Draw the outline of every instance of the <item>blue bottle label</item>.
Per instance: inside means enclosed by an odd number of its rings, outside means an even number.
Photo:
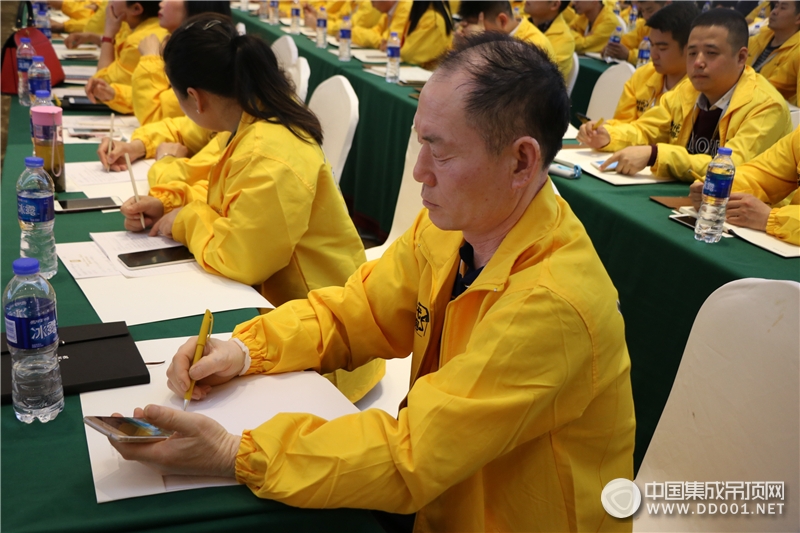
[[[641,61],[645,61],[645,62],[650,60],[650,52],[651,51],[642,49],[638,51],[638,60]]]
[[[32,95],[37,91],[51,91],[51,82],[49,78],[29,78],[29,89]]]
[[[320,28],[327,28],[327,21],[328,20],[319,18],[318,20],[317,18],[317,27]]]
[[[58,340],[56,312],[55,302],[38,298],[27,297],[17,299],[7,304],[5,311],[5,322],[8,344],[14,348],[23,349],[37,349],[47,347]],[[36,308],[37,316],[30,318],[24,318],[13,315],[19,314],[16,310],[29,306]]]
[[[400,56],[400,47],[398,46],[389,46],[386,51],[387,55],[387,57],[392,58],[399,58]]]
[[[54,197],[51,195],[45,197],[37,198],[21,197],[17,196],[18,215],[18,219],[24,222],[32,223],[47,222],[54,219]]]
[[[610,44],[611,43],[619,44],[621,41],[621,37],[618,35],[612,35],[609,40]]]
[[[275,8],[279,7],[279,2],[276,0],[271,0],[270,3],[270,7]]]
[[[52,32],[50,28],[44,27],[46,28],[40,28],[40,31],[46,36],[48,40],[52,40]]]
[[[291,16],[294,17],[300,17],[300,9],[298,8],[291,8]]]
[[[339,36],[340,39],[351,39],[351,29],[340,29]]]
[[[29,58],[19,57],[18,55],[17,60],[18,72],[27,72],[32,64],[32,60]]]
[[[703,195],[720,199],[729,198],[733,181],[733,175],[729,176],[721,175],[708,172],[703,187]]]
[[[33,135],[36,139],[45,140],[51,140],[57,132],[57,126],[39,125],[33,125]]]

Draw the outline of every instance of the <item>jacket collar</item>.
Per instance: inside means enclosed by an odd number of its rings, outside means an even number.
[[[757,78],[758,74],[749,66],[746,65],[736,85],[727,108],[723,114],[721,119],[727,116],[747,104],[751,102],[757,82]],[[685,118],[692,115],[694,107],[701,93],[695,89],[688,75],[673,89],[680,94],[681,104]]]

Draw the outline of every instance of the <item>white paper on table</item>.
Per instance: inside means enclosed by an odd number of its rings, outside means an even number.
[[[70,180],[79,190],[83,190],[83,187],[111,183],[118,183],[127,182],[131,193],[133,192],[130,182],[130,176],[128,170],[120,171],[111,171],[107,172],[100,161],[92,161],[90,162],[69,162],[65,164],[65,171]],[[146,181],[148,172],[154,161],[153,159],[133,161],[132,168],[135,181]]]
[[[356,49],[351,51],[351,55],[363,63],[372,64],[385,64],[387,61],[386,53],[379,50],[367,49]],[[332,54],[338,56],[338,50],[334,50],[327,50]]]
[[[603,57],[601,53],[595,52],[588,52],[584,54],[587,57],[595,59],[601,61],[611,63],[621,63],[626,61],[616,59],[614,58],[610,58],[607,60]]]
[[[413,84],[425,83],[429,80],[433,73],[432,71],[416,66],[401,66],[399,70],[399,81],[406,83],[415,83]],[[366,71],[380,76],[385,78],[386,72],[386,66],[374,66],[366,69]]]
[[[580,131],[571,124],[569,124],[566,132],[562,138],[563,139],[568,140],[572,140],[576,139],[579,132]]]
[[[53,47],[59,60],[71,59],[84,60],[98,60],[100,53],[97,46],[89,44],[83,44],[74,49],[69,49],[62,43],[53,43]]]
[[[150,236],[145,232],[136,233],[124,231],[117,232],[89,233],[98,249],[107,257],[115,271],[127,278],[138,278],[185,272],[203,272],[202,268],[194,261],[174,264],[167,264],[138,269],[131,269],[126,266],[118,258],[119,254],[167,248],[182,246],[179,242],[163,236]]]
[[[91,135],[85,132],[67,129],[63,130],[64,144],[94,144],[99,145],[103,139],[107,138],[107,133]],[[119,140],[126,143],[133,135],[134,129],[131,128],[117,129],[115,125],[115,129],[113,137],[114,140]],[[89,138],[84,138],[85,136]]]
[[[51,93],[59,98],[59,99],[63,99],[68,96],[85,96],[85,90],[81,88],[73,87],[57,87],[52,89]],[[70,116],[68,115],[62,117],[62,121],[68,118]]]
[[[97,66],[84,66],[70,65],[66,65],[62,67],[66,78],[71,79],[86,80],[95,74],[97,70]]]
[[[82,85],[84,86],[88,84],[88,78],[75,78],[65,77],[64,83],[70,84],[73,85]]]
[[[217,421],[233,434],[241,434],[243,430],[254,428],[282,412],[305,412],[330,420],[359,411],[328,380],[314,372],[297,372],[274,376],[244,376],[215,388],[205,400],[190,403],[187,410],[201,413]],[[234,480],[225,478],[162,475],[156,471],[139,463],[124,460],[109,443],[106,437],[86,425],[85,430],[97,500],[98,503],[172,491],[237,484]],[[107,416],[116,411],[130,416],[134,408],[156,403],[181,410],[184,401],[167,388],[166,365],[149,367],[151,379],[149,384],[85,393],[80,395],[83,416]],[[137,347],[145,361],[170,361],[180,345],[187,341],[187,337],[136,342]],[[230,339],[230,333],[212,335],[220,339]]]
[[[283,17],[279,18],[280,25],[290,26],[291,24],[291,18],[289,17]]]
[[[102,322],[126,321],[129,326],[203,314],[206,309],[216,312],[252,308],[273,308],[274,306],[252,287],[232,280],[205,272],[190,271],[186,272],[145,277],[128,278],[123,275],[77,280],[78,284]]]
[[[607,153],[597,152],[590,149],[562,149],[556,156],[555,161],[562,164],[570,165],[579,165],[582,169],[584,174],[588,174],[614,185],[638,185],[660,183],[674,181],[672,178],[656,176],[647,168],[633,176],[629,176],[618,174],[614,171],[607,171],[603,172],[592,165],[598,161],[604,161],[613,154]]]
[[[114,276],[118,275],[118,271],[112,264],[106,255],[93,242],[81,242],[79,243],[60,243],[56,244],[57,255],[74,279],[82,279],[96,277]]]
[[[83,129],[93,131],[109,132],[111,117],[110,113],[106,115],[64,115],[62,122],[63,128],[78,129]],[[116,114],[114,120],[114,129],[136,129],[141,125],[135,116],[128,116]]]
[[[134,195],[130,182],[119,182],[95,185],[84,186],[79,189],[75,186],[70,184],[69,178],[67,178],[67,192],[82,192],[89,198],[100,198],[112,196],[118,196],[123,202]],[[149,191],[149,183],[145,180],[137,180],[136,183],[137,190],[140,196],[146,195]]]
[[[328,36],[328,43],[333,46],[338,48],[340,46],[339,39],[336,37],[332,36]],[[352,39],[351,42],[351,50],[354,49],[361,49],[362,47],[352,42]]]

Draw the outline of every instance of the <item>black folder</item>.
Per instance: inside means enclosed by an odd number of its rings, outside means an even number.
[[[150,374],[137,348],[125,322],[107,323],[58,328],[60,346],[57,351],[60,362],[61,375],[65,394],[71,394],[150,383]],[[11,370],[12,364],[5,333],[3,333],[0,343],[0,403],[4,404],[11,403],[11,391],[12,387]]]

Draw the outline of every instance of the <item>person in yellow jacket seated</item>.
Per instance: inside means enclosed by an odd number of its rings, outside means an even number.
[[[720,145],[733,149],[732,159],[737,166],[755,157],[791,131],[791,119],[785,99],[766,80],[746,65],[748,30],[743,16],[736,11],[725,9],[712,9],[698,16],[693,22],[687,48],[687,78],[662,98],[659,105],[650,109],[634,122],[595,127],[595,121],[582,125],[577,138],[581,143],[606,152],[616,152],[599,167],[603,170],[616,161],[618,174],[634,175],[649,165],[654,174],[686,181],[694,181],[693,173],[703,175]]]
[[[161,43],[154,33],[142,39],[138,46],[141,57],[131,77],[133,113],[142,126],[169,117],[183,116],[176,96],[172,90],[164,70],[164,64],[160,55]],[[165,0],[161,2],[158,14],[160,26],[168,32],[173,32],[187,19],[195,15],[206,12],[212,12],[231,17],[230,1],[225,0]]]
[[[64,40],[64,45],[69,49],[74,49],[83,44],[93,44],[100,47],[102,41],[102,37],[105,27],[105,15],[109,0],[100,0],[96,11],[89,19],[81,32],[71,32]],[[127,23],[123,23],[120,31],[129,31]]]
[[[365,48],[384,49],[391,31],[403,36],[413,2],[409,0],[374,0],[369,7],[360,5],[352,20],[352,40],[354,44]]]
[[[768,18],[771,8],[772,1],[765,1],[758,4],[746,17],[746,21],[748,25],[760,19]]]
[[[577,15],[569,25],[575,42],[575,51],[582,55],[588,52],[601,52],[618,25],[618,21],[611,7],[605,5],[602,0],[584,0],[571,3]]]
[[[375,408],[327,421],[303,412],[279,414],[258,427],[234,436],[205,415],[150,405],[133,413],[162,428],[178,430],[179,436],[154,444],[111,443],[127,459],[139,460],[165,472],[234,477],[259,496],[303,508],[358,508],[375,510],[380,523],[403,520],[403,531],[632,531],[632,521],[612,519],[601,506],[601,490],[614,478],[632,479],[635,420],[623,319],[617,307],[618,295],[581,223],[565,201],[555,195],[547,173],[568,125],[570,105],[561,73],[539,48],[500,33],[486,32],[470,37],[442,62],[422,91],[414,124],[421,146],[413,177],[422,184],[423,207],[412,226],[377,260],[362,265],[343,286],[322,289],[236,327],[232,341],[210,340],[190,376],[199,380],[193,397],[203,398],[211,387],[242,374],[272,374],[312,368],[321,371],[358,367],[374,360],[412,357],[410,389],[396,416]],[[188,381],[193,339],[177,352],[168,371],[169,387],[182,397]]]
[[[726,222],[739,226],[760,230],[781,240],[800,246],[800,195],[796,194],[800,180],[800,128],[796,128],[792,133],[749,162],[737,167],[730,199],[727,205]],[[699,210],[702,199],[703,181],[698,180],[690,186],[690,195],[695,208]],[[791,196],[791,200],[786,205],[782,205],[784,200]]]
[[[91,18],[99,7],[98,3],[93,0],[52,0],[47,3],[52,9],[60,9],[69,19],[64,22],[50,20],[51,30],[54,33],[65,33],[80,32],[84,31],[87,23]]]
[[[770,12],[768,26],[762,28],[758,34],[750,38],[747,63],[753,67],[755,71],[766,77],[787,100],[795,106],[798,102],[797,94],[800,90],[800,1],[789,1],[783,0],[776,3],[775,8]]]
[[[631,122],[642,116],[645,112],[659,103],[661,96],[676,87],[686,76],[686,47],[692,22],[700,12],[693,2],[675,2],[660,10],[648,20],[647,24],[650,31],[651,49],[651,61],[636,70],[632,77],[624,85],[623,90],[612,120],[607,122],[612,125],[617,122]]]
[[[638,48],[644,37],[650,36],[650,27],[647,23],[651,18],[655,14],[668,3],[665,1],[656,1],[650,0],[637,2],[640,17],[636,21],[636,26],[622,35],[620,43],[615,43],[607,42],[602,52],[603,55],[621,60],[625,60],[634,65],[637,65],[638,57]]]
[[[559,69],[566,80],[573,67],[573,55],[575,51],[575,40],[566,22],[563,17],[563,13],[569,5],[569,1],[555,1],[527,0],[525,4],[525,13],[530,15],[530,20],[548,39],[553,47]]]
[[[545,35],[532,23],[526,17],[519,21],[514,18],[510,2],[502,1],[469,1],[461,4],[459,15],[463,18],[457,34],[460,39],[465,35],[485,31],[495,31],[510,35],[515,38],[531,43],[545,51],[554,63],[557,59],[552,45]]]
[[[141,40],[154,33],[160,41],[167,35],[167,31],[159,26],[157,17],[159,6],[154,2],[113,0],[108,3],[106,15],[104,35],[102,41],[97,71],[84,88],[91,102],[103,102],[113,110],[122,113],[129,114],[133,112],[132,101],[131,77],[140,59],[138,47]],[[127,22],[130,31],[121,31],[122,22]]]
[[[343,16],[348,15],[352,16],[355,10],[362,4],[370,4],[369,0],[360,1],[360,2],[336,0],[314,0],[308,2],[302,6],[304,19],[306,28],[315,28],[317,23],[317,16],[320,7],[324,7],[326,11],[327,21],[327,33],[338,38],[338,34]]]
[[[204,270],[256,287],[275,306],[306,296],[310,290],[343,283],[365,259],[363,247],[321,148],[322,134],[320,123],[304,104],[298,102],[290,82],[280,70],[270,47],[258,37],[238,35],[230,18],[206,12],[187,21],[168,40],[163,53],[167,73],[187,117],[209,131],[230,132],[218,162],[207,169],[206,179],[192,185],[180,180],[150,188],[149,196],[126,201],[121,208],[127,230],[142,231],[140,213],[151,235],[165,234],[186,245]],[[384,361],[376,361],[353,372],[337,371],[328,377],[352,402],[362,398],[384,375]]]

